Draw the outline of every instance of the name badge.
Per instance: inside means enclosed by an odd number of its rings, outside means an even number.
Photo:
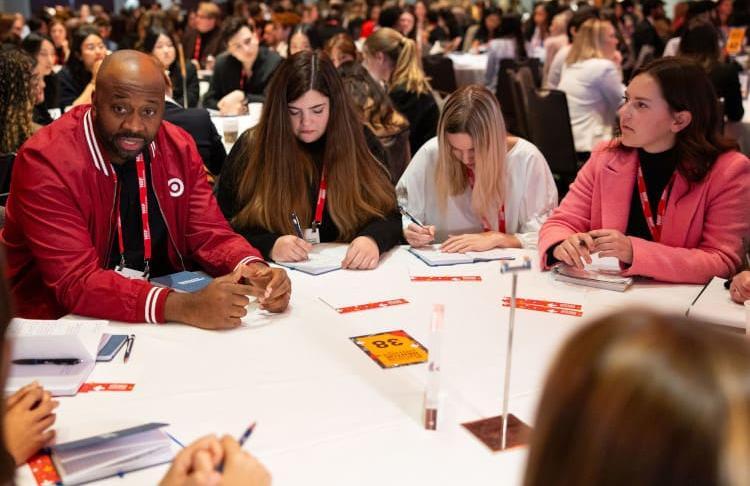
[[[146,276],[145,276],[143,271],[136,270],[126,267],[118,267],[114,270],[121,275],[129,279],[142,280],[146,280]]]
[[[311,228],[304,229],[304,240],[311,244],[315,245],[320,243],[320,234],[319,230]]]

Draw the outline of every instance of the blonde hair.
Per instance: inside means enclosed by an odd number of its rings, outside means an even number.
[[[396,30],[389,28],[381,28],[368,37],[363,46],[364,52],[370,55],[380,52],[387,56],[394,62],[394,69],[389,82],[389,92],[402,85],[408,92],[413,92],[418,94],[429,93],[431,89],[427,78],[421,66],[421,62],[415,41],[404,36]]]
[[[605,41],[606,31],[606,27],[611,25],[610,21],[593,18],[583,23],[577,32],[570,51],[565,61],[566,65],[570,65],[579,62],[594,58],[607,58],[603,48]]]
[[[506,178],[506,129],[499,103],[493,94],[483,86],[469,85],[460,88],[447,98],[439,121],[437,130],[439,147],[437,168],[435,178],[440,211],[445,212],[448,196],[457,196],[465,191],[469,183],[467,168],[453,154],[445,135],[463,133],[470,135],[474,146],[475,158],[474,175],[475,179],[472,195],[471,206],[476,215],[486,218],[492,228],[497,224],[497,214],[504,201]]]

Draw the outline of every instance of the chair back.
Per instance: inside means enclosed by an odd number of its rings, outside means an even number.
[[[422,58],[423,69],[428,78],[430,78],[430,83],[433,89],[434,89],[443,96],[447,96],[457,89],[457,84],[452,60],[448,57],[441,54],[427,55]]]

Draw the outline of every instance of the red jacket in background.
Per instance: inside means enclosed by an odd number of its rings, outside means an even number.
[[[164,322],[164,306],[169,290],[153,286],[148,281],[128,279],[106,268],[116,231],[116,184],[112,165],[103,157],[104,151],[95,136],[89,104],[71,110],[57,121],[43,128],[23,145],[14,162],[10,195],[6,209],[6,222],[0,237],[7,250],[8,273],[18,316],[30,318],[57,318],[68,313],[129,322]],[[167,122],[162,122],[155,139],[148,147],[152,154],[151,182],[169,234],[168,256],[173,268],[190,269],[196,265],[213,276],[228,274],[239,264],[262,260],[258,251],[232,230],[220,211],[205,177],[201,160],[193,140],[185,131]]]

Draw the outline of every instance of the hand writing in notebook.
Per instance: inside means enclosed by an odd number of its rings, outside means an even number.
[[[420,226],[411,222],[404,230],[404,237],[412,248],[420,248],[428,245],[434,241],[435,235],[435,226],[430,225],[426,226]]]
[[[286,235],[278,238],[274,244],[270,253],[271,259],[277,262],[296,262],[308,260],[308,254],[313,250],[313,245],[302,239],[294,235]]]
[[[242,449],[234,438],[225,436],[220,440],[214,435],[201,438],[178,453],[174,460],[170,469],[160,483],[160,486],[212,485],[235,486],[269,486],[271,482],[270,474],[258,460]],[[218,465],[223,462],[223,472],[216,471]]]
[[[58,401],[52,399],[50,393],[45,391],[38,383],[34,382],[22,388],[6,399],[4,421],[5,437],[8,450],[14,459],[17,466],[23,465],[34,454],[42,448],[47,446],[55,438],[55,432],[51,427],[55,424],[56,416],[53,411],[59,405]]]
[[[487,251],[496,248],[520,248],[522,243],[513,235],[508,235],[504,233],[492,231],[488,231],[483,233],[456,235],[451,235],[440,247],[441,251],[448,253],[463,253],[473,251]]]

